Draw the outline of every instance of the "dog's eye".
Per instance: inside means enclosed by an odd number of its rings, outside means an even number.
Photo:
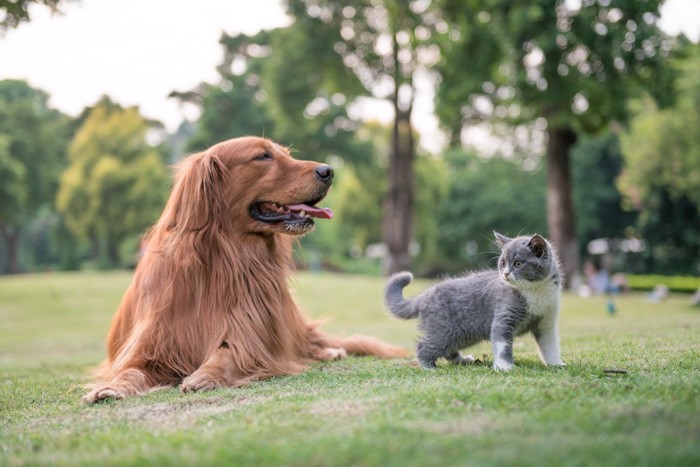
[[[261,161],[272,160],[273,158],[271,154],[267,152],[264,152],[264,153],[257,155],[253,160],[257,161]]]

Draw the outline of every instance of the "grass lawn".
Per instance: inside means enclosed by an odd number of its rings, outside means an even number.
[[[673,296],[662,304],[649,303],[644,295],[618,296],[616,316],[607,315],[605,297],[584,299],[565,294],[561,316],[562,353],[569,366],[559,370],[540,365],[532,336],[517,339],[514,351],[517,368],[508,374],[495,374],[488,364],[460,367],[444,365],[433,371],[422,370],[407,359],[382,361],[366,357],[313,365],[302,375],[258,382],[247,387],[184,395],[174,388],[143,397],[90,406],[78,402],[89,370],[105,356],[104,340],[112,315],[131,277],[125,272],[0,276],[0,465],[209,465],[372,466],[527,465],[548,466],[619,465],[700,466],[700,310],[691,308],[687,296]],[[383,278],[301,273],[291,284],[300,303],[310,316],[331,318],[323,328],[336,334],[367,333],[414,350],[417,322],[392,319],[382,309]],[[407,288],[407,295],[415,295],[430,283],[418,281]],[[489,345],[482,344],[469,352],[491,359]]]

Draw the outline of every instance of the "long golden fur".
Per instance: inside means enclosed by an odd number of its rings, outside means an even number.
[[[160,218],[148,233],[146,250],[138,265],[133,279],[115,315],[107,338],[108,356],[83,400],[90,402],[140,395],[162,387],[179,385],[184,392],[243,385],[258,379],[301,372],[308,362],[340,358],[348,353],[384,357],[406,356],[405,350],[366,336],[354,336],[344,339],[333,338],[324,334],[300,312],[288,289],[287,278],[291,265],[293,238],[313,229],[313,222],[298,206],[310,206],[314,216],[328,217],[314,206],[327,192],[333,175],[330,168],[319,163],[294,160],[285,149],[267,139],[244,137],[223,142],[187,158],[180,164],[172,193]]]

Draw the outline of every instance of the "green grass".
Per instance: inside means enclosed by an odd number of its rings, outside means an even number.
[[[688,293],[693,293],[700,289],[700,277],[684,276],[641,275],[629,274],[625,276],[627,280],[629,288],[633,290],[646,291],[652,291],[656,286],[661,284],[666,286],[670,291]]]
[[[117,402],[88,406],[78,402],[89,370],[104,357],[104,339],[112,315],[131,277],[126,272],[0,277],[0,465],[244,465],[341,466],[510,465],[565,466],[590,465],[700,465],[700,310],[689,307],[689,297],[676,294],[662,304],[649,303],[643,294],[616,298],[617,315],[607,315],[605,297],[582,299],[569,294],[564,297],[561,318],[562,349],[569,366],[563,369],[544,368],[538,361],[533,338],[524,336],[515,342],[516,369],[508,374],[495,374],[487,364],[468,367],[441,366],[434,372],[423,371],[408,360],[381,361],[370,358],[355,358],[314,365],[305,374],[264,381],[243,388],[184,395],[174,389]],[[336,334],[368,333],[413,349],[416,336],[416,321],[403,322],[388,317],[382,310],[383,279],[357,276],[299,274],[292,283],[298,301],[310,316],[330,318],[323,328]],[[408,287],[409,296],[418,293],[429,282],[419,282]],[[476,355],[491,354],[485,343],[471,350]],[[608,369],[626,370],[625,374],[605,373]]]

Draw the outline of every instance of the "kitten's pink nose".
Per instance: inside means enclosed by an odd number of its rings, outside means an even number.
[[[504,275],[507,279],[508,277],[510,274],[511,273],[507,270],[504,271]]]

